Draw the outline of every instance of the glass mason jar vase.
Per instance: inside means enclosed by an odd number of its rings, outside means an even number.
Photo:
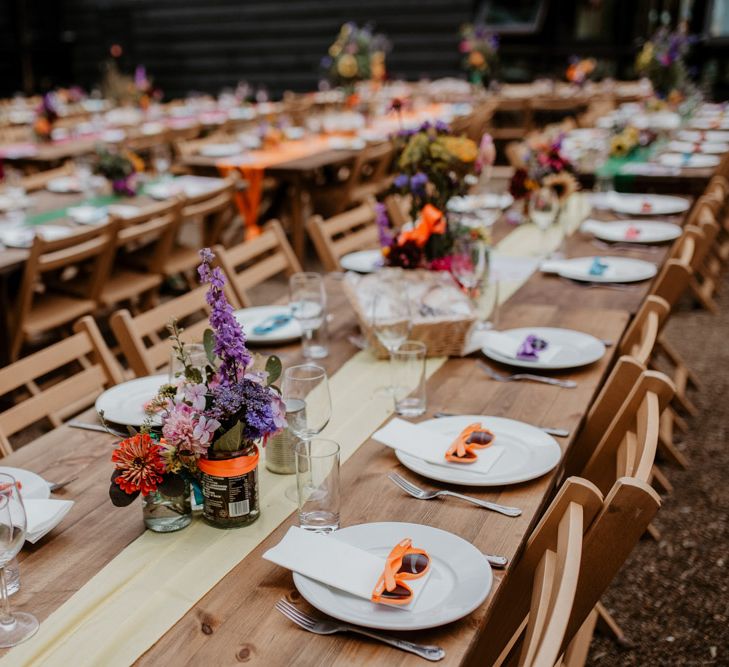
[[[161,533],[177,531],[189,525],[192,519],[192,512],[190,498],[191,491],[189,482],[185,480],[184,485],[184,491],[178,495],[170,496],[158,491],[142,496],[143,510],[143,516],[146,527],[152,531]]]
[[[255,443],[249,441],[242,449],[234,452],[215,452],[211,450],[212,457],[198,460],[198,465],[201,475],[201,483],[203,498],[203,518],[207,523],[220,528],[236,528],[251,524],[260,516],[258,467],[259,461],[259,451]]]

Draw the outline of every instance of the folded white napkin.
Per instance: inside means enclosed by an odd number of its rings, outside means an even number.
[[[444,457],[454,438],[437,432],[425,425],[412,423],[396,418],[374,433],[372,437],[379,442],[392,448],[409,454],[429,463],[478,475],[483,475],[489,472],[503,454],[504,448],[496,442],[487,448],[478,450],[478,457],[475,462],[467,464],[449,462]],[[483,424],[487,429],[489,424]]]
[[[43,499],[24,499],[23,503],[25,507],[27,522],[26,540],[34,544],[37,542],[60,523],[73,506],[74,502],[69,500]]]
[[[565,269],[569,269],[571,266],[567,261],[563,260],[556,260],[545,260],[541,262],[539,267],[542,272],[549,273],[559,273]]]
[[[279,544],[264,553],[263,558],[285,568],[360,598],[370,600],[374,588],[385,567],[385,557],[376,555],[336,539],[336,535],[325,535],[305,530],[299,527],[291,527]],[[413,601],[407,605],[387,605],[411,611],[430,574],[428,571],[425,576],[406,582],[413,592]],[[402,540],[410,536],[403,534]]]
[[[672,175],[676,174],[680,171],[680,167],[668,165],[642,162],[624,164],[619,171],[623,174],[630,175],[658,176],[663,175]]]
[[[482,347],[486,347],[508,358],[517,359],[517,353],[526,336],[512,334],[494,331],[482,331],[479,336],[482,343]],[[548,362],[554,358],[563,347],[550,343],[547,347],[538,353],[538,360],[544,362]]]

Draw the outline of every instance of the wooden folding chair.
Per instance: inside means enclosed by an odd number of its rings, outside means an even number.
[[[0,369],[0,396],[7,396],[21,391],[25,394],[22,399],[0,413],[0,454],[7,455],[13,451],[9,437],[43,418],[48,418],[54,426],[58,426],[64,418],[76,414],[91,405],[99,394],[106,388],[122,381],[122,373],[92,317],[86,315],[74,325],[75,334],[59,342]]]
[[[571,476],[562,486],[532,534],[522,555],[501,587],[493,604],[485,628],[470,651],[465,662],[469,666],[491,665],[498,666],[515,664],[520,636],[533,620],[534,613],[531,605],[534,576],[546,546],[553,545],[556,519],[565,515],[564,507],[571,507],[573,503],[581,506],[584,530],[578,567],[578,573],[566,622],[561,612],[554,616],[555,636],[545,646],[539,662],[519,663],[528,665],[580,667],[584,662],[597,618],[596,608],[601,597],[624,563],[660,507],[660,499],[654,490],[643,481],[631,478],[621,478],[616,481],[605,498],[593,485],[583,479]]]
[[[174,318],[184,330],[181,337],[186,343],[202,343],[204,329],[209,328],[208,316],[210,309],[204,298],[208,287],[203,285],[179,297],[170,300],[156,307],[134,316],[126,308],[115,312],[110,319],[110,325],[129,368],[137,378],[153,374],[168,365],[172,348],[167,327]],[[226,295],[233,308],[239,308],[240,305],[231,290],[226,285]]]
[[[337,271],[342,270],[339,261],[342,256],[353,251],[378,247],[378,232],[375,220],[374,202],[370,200],[354,209],[339,214],[325,220],[319,215],[312,216],[307,223],[307,230],[325,270],[330,271]]]
[[[219,242],[223,234],[232,222],[235,215],[234,197],[236,186],[232,179],[225,179],[219,187],[198,196],[185,198],[180,213],[181,218],[172,243],[161,259],[158,269],[165,277],[180,275],[185,276],[189,284],[194,287],[197,277],[193,272],[200,262],[199,247],[211,247]],[[194,238],[192,245],[185,243],[182,237],[188,234],[192,225],[196,228],[191,234]]]
[[[106,275],[102,277],[102,284],[97,299],[100,307],[107,308],[124,303],[141,303],[142,307],[148,307],[154,304],[164,275],[161,267],[169,253],[180,222],[181,201],[176,200],[156,204],[133,218],[116,219],[117,230],[114,244],[109,253]]]
[[[468,659],[466,664],[499,666],[515,664],[525,667],[552,667],[557,663],[571,614],[573,601],[577,592],[584,534],[602,508],[602,497],[599,491],[587,481],[573,477],[565,481],[528,540],[525,550],[512,569],[494,601],[487,623]]]
[[[218,246],[214,248],[217,260],[227,276],[229,284],[239,303],[246,307],[253,305],[250,295],[250,290],[276,275],[283,273],[288,276],[303,270],[288,241],[281,225],[276,219],[267,223],[263,232],[255,238],[229,248]]]
[[[657,296],[649,295],[644,302],[620,341],[619,350],[620,354],[630,356],[643,365],[647,365],[658,339],[659,334],[670,313],[670,306],[666,300]]]
[[[11,351],[11,359],[17,359],[24,343],[43,334],[56,330],[95,310],[100,287],[107,270],[110,249],[114,242],[115,224],[88,229],[58,240],[48,241],[36,235],[26,262],[14,310],[15,314]]]

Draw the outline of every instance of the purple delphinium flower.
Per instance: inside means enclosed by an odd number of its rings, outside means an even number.
[[[394,239],[393,229],[391,228],[386,206],[383,202],[375,202],[375,219],[378,231],[379,241],[381,248],[389,247],[392,243]]]
[[[246,339],[243,330],[233,314],[233,310],[226,297],[224,291],[225,279],[220,268],[211,266],[214,255],[209,248],[205,248],[200,251],[201,263],[197,269],[202,283],[210,285],[206,295],[206,301],[211,309],[209,320],[215,335],[214,351],[220,360],[219,374],[221,385],[228,385],[236,383],[249,365],[252,357],[245,345]]]
[[[275,391],[247,377],[229,386],[220,385],[213,390],[212,406],[207,412],[208,417],[220,422],[234,423],[241,420],[243,426],[243,435],[248,440],[256,440],[267,437],[277,432],[285,423],[285,408]]]
[[[422,172],[418,172],[410,178],[410,186],[412,190],[413,195],[417,196],[421,196],[425,194],[425,189],[428,182],[428,176]]]
[[[435,127],[436,132],[441,133],[446,133],[450,132],[450,126],[445,122],[441,120],[436,120],[434,127]]]
[[[407,187],[409,180],[408,175],[400,173],[396,176],[393,182],[394,187],[401,189]]]

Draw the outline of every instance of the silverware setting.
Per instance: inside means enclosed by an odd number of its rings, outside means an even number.
[[[509,559],[507,557],[483,553],[483,554],[493,569],[505,569],[509,563]]]
[[[79,476],[75,476],[61,482],[49,482],[49,491],[54,492],[60,490],[64,488],[73,482],[79,479]]]
[[[599,288],[610,289],[617,291],[633,291],[638,287],[635,285],[629,285],[620,283],[600,282],[579,281],[564,277],[565,276],[559,276],[562,280],[567,282],[572,285],[587,289]]]
[[[367,342],[363,335],[349,335],[348,340],[351,344],[361,350],[367,349]]]
[[[305,613],[283,598],[275,603],[275,608],[290,620],[302,628],[315,634],[326,635],[342,632],[349,632],[365,636],[419,656],[433,662],[442,660],[446,654],[444,649],[439,646],[418,644],[401,638],[334,620],[315,618]]]
[[[570,431],[566,429],[562,429],[553,427],[536,427],[544,432],[551,435],[558,437],[569,437]],[[462,416],[455,413],[443,412],[435,412],[433,416],[435,418],[442,418],[449,417]]]
[[[388,475],[389,479],[405,492],[414,497],[421,500],[428,500],[440,497],[453,497],[470,502],[478,506],[507,516],[514,517],[520,516],[522,512],[519,508],[507,506],[475,498],[469,496],[446,490],[428,491],[421,489],[398,474],[393,472]]]
[[[640,243],[636,243],[618,242],[610,243],[597,239],[593,239],[591,243],[596,247],[605,250],[636,250],[653,253],[660,252],[661,248],[660,246],[651,245]]]
[[[71,420],[65,423],[67,426],[78,429],[104,433],[118,437],[125,438],[129,436],[129,434],[108,426],[92,423],[83,422],[78,420]]]
[[[482,361],[477,361],[478,365],[488,376],[497,381],[503,382],[520,381],[529,381],[542,383],[557,386],[564,388],[574,388],[578,385],[574,380],[565,380],[526,373],[518,373],[510,375],[504,375],[495,371]]]

